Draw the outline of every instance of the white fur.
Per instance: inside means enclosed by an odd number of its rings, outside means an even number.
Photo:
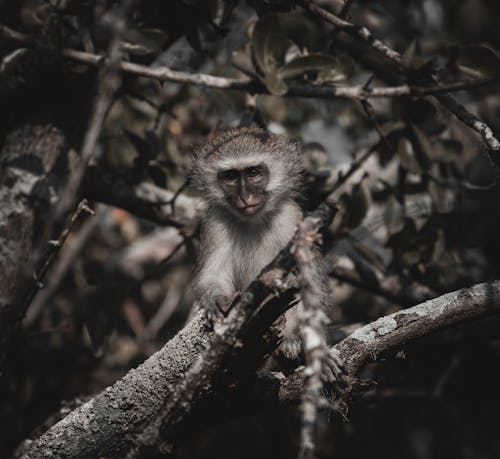
[[[198,277],[197,288],[202,291],[208,289],[220,290],[220,294],[231,296],[236,292],[242,292],[269,262],[270,263],[291,238],[302,215],[300,208],[293,202],[283,203],[279,211],[268,221],[260,221],[239,226],[228,226],[233,223],[225,216],[216,212],[207,217],[205,231],[205,237],[210,243],[209,253],[205,254]]]

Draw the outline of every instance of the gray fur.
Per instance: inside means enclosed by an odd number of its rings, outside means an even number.
[[[193,185],[200,193],[208,208],[206,217],[202,223],[201,254],[198,264],[194,288],[195,299],[206,304],[207,297],[231,299],[235,293],[243,291],[248,285],[291,239],[302,216],[302,212],[296,200],[300,193],[302,182],[302,156],[299,143],[295,140],[258,129],[241,128],[225,131],[204,145],[195,150],[191,179]],[[246,217],[236,215],[230,208],[221,191],[217,181],[217,173],[220,168],[242,164],[249,165],[263,161],[268,166],[270,175],[266,190],[266,202],[258,214]]]

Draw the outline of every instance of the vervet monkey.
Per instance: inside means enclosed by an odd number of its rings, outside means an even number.
[[[201,251],[193,289],[196,302],[211,316],[221,314],[236,295],[244,290],[266,265],[272,261],[291,239],[302,216],[302,211],[297,202],[302,189],[303,159],[300,145],[297,140],[252,128],[239,128],[223,132],[207,143],[195,150],[191,178],[191,182],[207,205],[207,214],[202,224]],[[289,359],[299,358],[301,351],[301,345],[297,333],[293,331],[295,324],[292,315],[288,314],[284,340],[279,350]]]

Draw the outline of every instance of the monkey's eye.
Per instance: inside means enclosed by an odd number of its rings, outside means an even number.
[[[245,170],[245,174],[248,178],[253,179],[260,177],[262,175],[260,169],[256,167],[250,167],[246,169]]]
[[[229,170],[221,171],[219,174],[219,178],[224,181],[227,182],[233,182],[238,180],[239,176],[239,172],[237,170],[231,169],[233,170]]]

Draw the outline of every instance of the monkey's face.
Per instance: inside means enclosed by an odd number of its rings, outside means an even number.
[[[266,189],[269,179],[269,170],[265,163],[254,164],[247,167],[241,168],[222,169],[218,171],[217,178],[219,185],[229,206],[239,214],[243,216],[251,216],[256,214],[264,207],[266,200]]]
[[[297,198],[302,187],[302,155],[299,143],[295,140],[258,129],[248,128],[239,128],[222,132],[204,145],[194,150],[193,167],[190,176],[190,180],[210,209],[223,208],[243,223],[255,222],[272,212],[278,211],[283,203]]]

